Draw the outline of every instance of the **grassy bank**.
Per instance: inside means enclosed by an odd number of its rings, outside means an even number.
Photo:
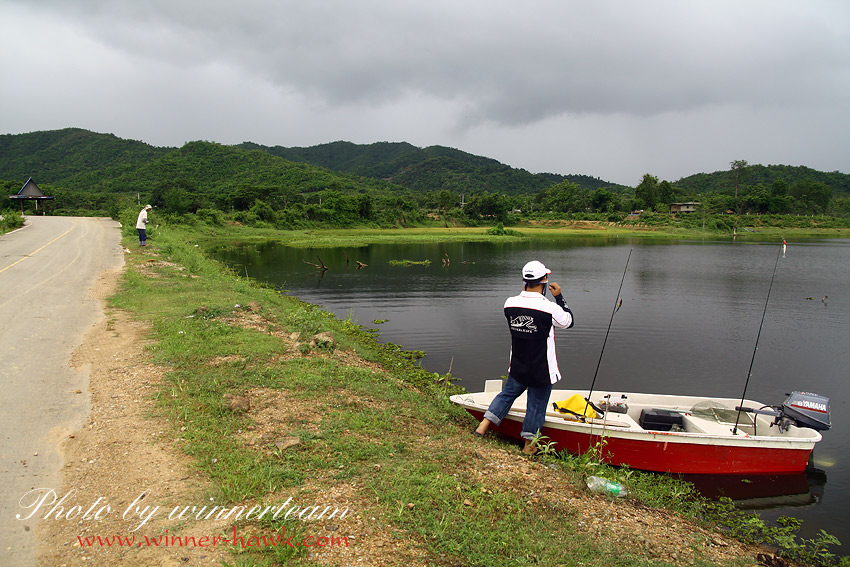
[[[766,219],[754,218],[742,218],[737,234],[733,235],[731,225],[735,223],[730,220],[728,230],[706,229],[692,223],[687,225],[677,224],[670,218],[657,219],[651,223],[620,223],[580,220],[541,220],[524,222],[506,229],[500,226],[456,227],[434,226],[407,228],[380,229],[374,228],[322,228],[298,230],[279,230],[274,228],[246,226],[230,221],[223,221],[217,217],[205,220],[194,215],[187,215],[180,218],[165,216],[165,222],[173,226],[182,225],[192,229],[196,237],[211,241],[222,240],[244,242],[260,242],[273,240],[291,247],[304,247],[317,248],[347,246],[354,247],[385,243],[402,244],[424,244],[440,242],[497,242],[541,238],[581,237],[620,238],[665,238],[703,240],[770,240],[816,238],[837,238],[850,237],[850,228],[843,227],[783,226],[765,225]],[[121,219],[126,225],[134,224],[137,211],[127,209]],[[155,217],[153,223],[163,222]]]
[[[698,520],[711,512],[685,485],[664,478],[605,469],[590,456],[524,458],[513,444],[492,438],[480,441],[471,437],[472,419],[447,400],[451,377],[429,373],[416,364],[416,355],[377,341],[369,330],[234,274],[204,256],[195,242],[215,236],[210,231],[165,226],[154,232],[150,247],[138,249],[128,229],[125,243],[131,250],[123,286],[111,303],[150,323],[154,340],[151,355],[170,370],[156,397],[174,435],[213,484],[216,503],[277,506],[288,499],[349,509],[349,516],[307,524],[290,520],[241,522],[240,530],[275,533],[284,524],[288,531],[350,537],[352,544],[347,550],[287,548],[241,550],[229,563],[237,566],[337,564],[474,566],[497,565],[570,565],[602,563],[619,566],[679,565],[752,565],[753,551],[727,540],[728,532]],[[585,492],[582,478],[588,471],[621,478],[631,488],[631,498],[620,502]],[[343,237],[393,239],[389,233],[328,231],[326,242]],[[447,233],[414,232],[408,238],[477,237],[474,228]],[[242,237],[263,239],[270,235],[234,229]],[[667,506],[691,519],[674,516],[656,506]]]
[[[10,210],[0,211],[0,235],[17,229],[23,226],[25,219],[17,212]]]
[[[476,227],[383,229],[326,229],[283,231],[272,229],[261,229],[232,225],[221,227],[213,227],[198,225],[198,236],[211,241],[222,239],[243,242],[257,242],[274,240],[291,247],[325,248],[343,246],[355,247],[386,243],[411,244],[424,244],[440,242],[484,242],[516,237],[503,237],[488,235],[485,228]]]

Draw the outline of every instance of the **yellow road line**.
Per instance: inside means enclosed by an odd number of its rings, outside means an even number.
[[[0,273],[5,271],[26,259],[34,255],[54,242],[58,240],[70,232],[74,228],[73,226],[66,231],[49,242],[37,249],[31,253],[24,256],[18,260],[8,266],[4,268],[0,269]]]

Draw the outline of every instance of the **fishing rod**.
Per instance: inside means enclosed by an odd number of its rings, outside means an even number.
[[[586,414],[588,406],[591,405],[590,400],[598,374],[608,337],[612,324],[614,316],[623,302],[620,296],[623,284],[627,271],[630,259],[633,249],[630,249],[629,253],[617,294],[617,298],[611,315],[596,368],[593,379],[586,401],[587,402],[585,407],[584,414]]]
[[[778,264],[779,259],[785,248],[785,240],[778,251],[773,271],[764,306],[764,308],[757,336],[754,349],[749,367],[740,405],[739,405],[735,424],[732,431],[733,435],[737,434],[737,430],[749,382],[751,375],[755,357],[768,305],[770,295]]]

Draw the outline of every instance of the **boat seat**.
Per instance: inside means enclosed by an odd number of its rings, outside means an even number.
[[[611,412],[607,414],[610,418],[601,418],[599,417],[589,420],[590,424],[597,427],[602,427],[606,422],[608,426],[623,429],[642,429],[638,423],[632,417],[627,414],[622,414]],[[569,414],[564,414],[550,411],[546,413],[548,419],[559,418],[568,421],[577,421],[577,418]],[[516,411],[516,408],[512,408],[512,411]]]
[[[627,414],[622,414],[613,412],[609,412],[606,417],[598,417],[591,422],[595,426],[603,426],[604,423],[611,427],[615,427],[619,429],[642,429],[636,420]]]
[[[626,414],[621,414],[612,412],[608,412],[608,422],[611,423],[618,424],[622,427],[628,426],[629,429],[642,429],[638,423],[630,415]],[[602,422],[602,418],[599,418],[595,421]]]
[[[691,432],[702,433],[710,435],[730,435],[734,426],[733,424],[720,423],[716,421],[692,415],[683,415],[684,425],[685,432]]]

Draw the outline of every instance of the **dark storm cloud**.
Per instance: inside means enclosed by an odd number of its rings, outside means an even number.
[[[0,63],[14,79],[27,81],[39,94],[29,97],[7,85],[0,93],[17,110],[3,121],[18,130],[76,125],[169,144],[200,138],[232,143],[248,139],[272,144],[307,145],[343,138],[363,142],[392,139],[416,143],[453,145],[529,169],[562,172],[608,171],[621,182],[633,182],[649,168],[668,178],[708,168],[725,168],[732,159],[779,163],[802,162],[819,168],[845,169],[846,131],[850,109],[850,4],[843,1],[602,1],[598,2],[474,0],[393,1],[159,0],[0,0]]]
[[[224,61],[283,88],[336,105],[379,105],[415,92],[465,104],[472,119],[517,125],[564,113],[647,115],[719,104],[790,105],[802,96],[817,99],[807,85],[818,84],[824,97],[846,88],[848,65],[848,39],[835,15],[822,14],[808,3],[626,2],[578,3],[550,2],[284,2],[256,0],[243,2],[106,1],[37,3],[38,8],[54,10],[109,46],[170,65],[195,66]],[[850,16],[850,10],[838,8],[837,12]]]

